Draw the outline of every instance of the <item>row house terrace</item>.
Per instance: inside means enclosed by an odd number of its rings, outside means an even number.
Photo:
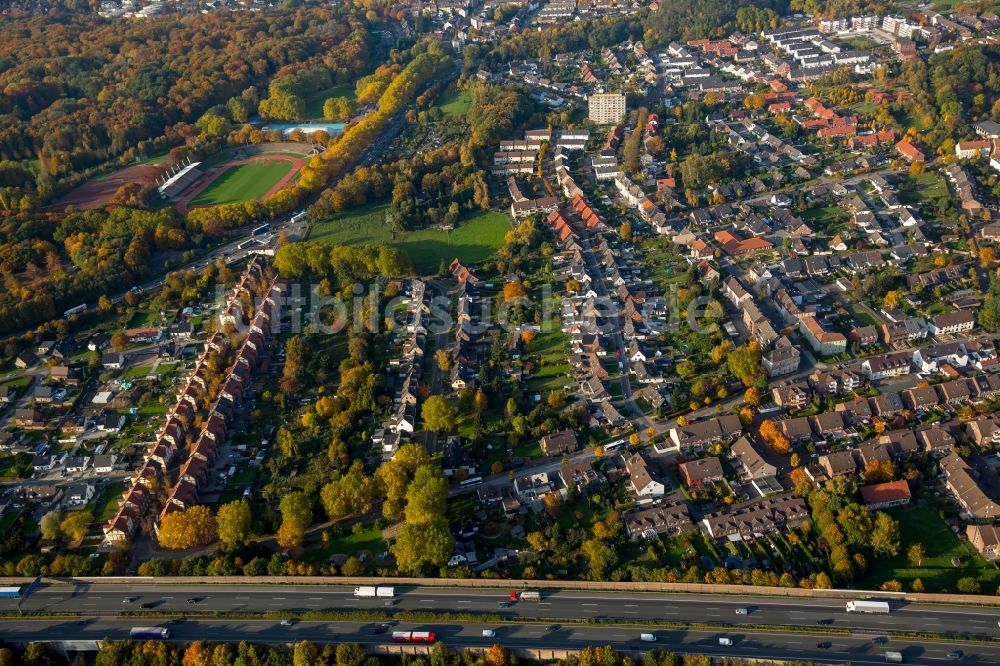
[[[419,401],[418,387],[421,380],[427,331],[425,319],[430,311],[425,300],[426,284],[421,280],[415,279],[408,282],[405,288],[406,298],[406,324],[402,327],[403,333],[400,355],[389,363],[390,369],[396,371],[393,380],[393,411],[373,433],[372,444],[380,448],[383,460],[391,459],[399,446],[408,441],[415,428],[416,408]],[[460,306],[459,319],[464,317]],[[459,285],[469,285],[464,279]],[[455,271],[462,272],[457,265]]]
[[[159,513],[159,518],[197,503],[198,492],[206,483],[219,446],[225,439],[229,426],[263,356],[272,332],[280,317],[279,307],[287,288],[284,281],[271,277],[261,258],[256,257],[250,263],[222,309],[221,318],[235,326],[243,326],[250,312],[255,313],[237,350],[231,350],[229,337],[219,333],[210,338],[153,441],[146,450],[143,464],[133,477],[131,486],[125,491],[117,513],[104,528],[105,542],[112,545],[128,544],[141,529],[156,528],[158,521],[153,512],[157,504],[150,488],[157,484],[170,484],[170,471],[177,459],[183,457],[174,485],[170,487],[166,504]],[[213,383],[208,361],[211,354],[234,353],[234,359],[214,396],[209,393]],[[202,429],[198,433],[192,426],[197,416],[206,413]],[[265,297],[254,308],[253,301],[258,293]]]

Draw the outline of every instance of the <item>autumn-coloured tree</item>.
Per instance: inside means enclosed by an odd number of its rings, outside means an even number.
[[[174,550],[182,550],[208,544],[216,538],[216,521],[209,508],[203,505],[196,505],[182,511],[169,514],[161,520],[158,532],[158,540],[161,547]]]
[[[891,461],[875,459],[867,462],[865,466],[865,478],[868,483],[880,483],[894,480],[896,475],[896,471],[894,466]]]
[[[519,300],[526,297],[527,293],[523,284],[519,281],[512,280],[505,283],[503,289],[503,297],[506,302],[511,302]]]
[[[282,522],[277,535],[277,541],[282,547],[291,548],[300,546],[306,530],[312,524],[313,516],[313,501],[305,492],[294,492],[286,495],[281,499],[280,508]]]

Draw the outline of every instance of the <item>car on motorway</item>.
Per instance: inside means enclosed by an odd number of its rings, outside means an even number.
[[[727,637],[720,637],[718,640],[718,644],[721,646],[732,646],[733,642],[731,638]]]
[[[151,609],[156,605],[152,602],[145,602],[140,605],[141,610],[142,609]]]
[[[560,629],[560,625],[554,624],[546,626],[546,630],[551,632],[553,631],[557,631]]]
[[[817,625],[825,626],[834,624],[834,619],[821,619],[816,621]]]
[[[957,651],[952,651],[946,654],[946,657],[951,660],[956,660],[961,658],[963,654],[961,650],[955,650]]]
[[[125,604],[130,604],[134,602],[139,598],[135,596],[131,596],[123,598],[122,603]]]
[[[872,644],[884,644],[888,642],[888,638],[885,636],[876,636],[871,639]]]
[[[831,642],[827,641],[822,641],[824,642],[817,643],[817,648],[823,649],[827,649],[831,648],[832,644]]]
[[[179,624],[184,620],[181,618],[173,618],[167,621],[168,626],[169,625],[175,625]]]
[[[282,626],[291,626],[294,624],[294,620],[290,619],[285,619],[280,622],[281,627]]]
[[[198,597],[191,597],[193,598],[189,598],[185,601],[189,604],[196,604],[200,603],[203,599]]]
[[[735,611],[737,615],[748,615],[749,613],[749,609],[745,607],[741,607],[736,609],[736,611]]]
[[[502,602],[498,602],[498,608],[503,609],[510,608],[512,604],[508,601],[500,601]]]
[[[75,623],[79,626],[85,626],[91,621],[88,619],[80,619]]]
[[[492,629],[486,629],[482,630],[482,637],[487,638],[495,638],[496,636],[496,631]]]

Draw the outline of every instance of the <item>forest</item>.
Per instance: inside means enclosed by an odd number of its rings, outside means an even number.
[[[287,83],[302,71],[321,67],[328,80],[344,81],[361,74],[368,68],[370,36],[364,19],[349,5],[326,5],[264,13],[222,12],[165,17],[156,21],[110,22],[90,14],[5,17],[0,40],[0,186],[4,201],[44,201],[83,180],[93,169],[115,159],[123,164],[184,142],[192,133],[191,125],[209,109],[239,95],[257,96],[275,78]],[[237,108],[233,120],[246,120]]]

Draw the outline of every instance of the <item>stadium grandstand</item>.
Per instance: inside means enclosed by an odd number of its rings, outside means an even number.
[[[161,197],[165,199],[175,198],[188,187],[200,178],[203,173],[197,168],[201,162],[194,162],[182,167],[174,173],[168,176],[157,188]]]

